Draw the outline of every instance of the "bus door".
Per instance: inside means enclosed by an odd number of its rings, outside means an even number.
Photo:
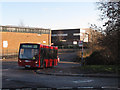
[[[54,62],[54,66],[56,66],[56,58],[57,54],[56,53],[56,49],[54,49],[53,56]]]
[[[41,48],[40,51],[40,67],[43,68],[44,67],[43,64],[44,66],[43,62],[44,64],[44,59],[45,55],[44,57],[45,53],[44,48]]]
[[[44,54],[45,58],[44,63],[44,67],[49,67],[50,66],[49,57],[49,48],[47,47],[45,47],[45,54],[44,52],[45,56]]]

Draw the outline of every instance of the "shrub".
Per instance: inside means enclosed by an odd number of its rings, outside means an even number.
[[[89,65],[111,65],[116,64],[116,60],[113,60],[115,59],[111,57],[110,54],[111,53],[109,53],[104,50],[99,50],[101,51],[94,51],[90,56],[85,59],[86,60],[86,64]]]

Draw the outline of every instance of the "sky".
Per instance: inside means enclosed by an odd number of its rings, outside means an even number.
[[[13,1],[15,2],[0,2],[0,13],[1,13],[0,17],[1,21],[1,25],[10,25],[17,26],[21,25],[21,22],[24,26],[35,27],[43,28],[56,29],[65,29],[82,28],[89,28],[90,24],[95,24],[99,25],[101,24],[99,20],[99,13],[96,7],[96,6],[95,2],[17,2]]]

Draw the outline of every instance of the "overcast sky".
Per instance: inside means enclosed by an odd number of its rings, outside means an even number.
[[[2,25],[12,25],[17,26],[15,25],[20,25],[20,23],[22,23],[26,26],[32,27],[47,28],[54,29],[77,28],[88,28],[89,26],[89,24],[87,23],[98,24],[96,25],[100,24],[99,20],[99,13],[97,10],[95,2],[1,2],[0,4],[1,10],[0,8],[1,14],[1,21]]]

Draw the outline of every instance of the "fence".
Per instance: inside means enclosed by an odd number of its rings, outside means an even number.
[[[58,46],[59,49],[79,49],[80,47],[76,45],[77,46],[71,45],[67,46]]]
[[[60,49],[80,49],[83,48],[78,46],[80,45],[63,45],[61,46],[56,46]],[[85,42],[83,43],[83,47],[87,49],[88,48],[88,44],[90,44]]]
[[[0,50],[0,57],[3,58],[11,58],[9,57],[13,58],[11,57],[17,57],[18,55],[18,50],[16,49],[4,49]]]

